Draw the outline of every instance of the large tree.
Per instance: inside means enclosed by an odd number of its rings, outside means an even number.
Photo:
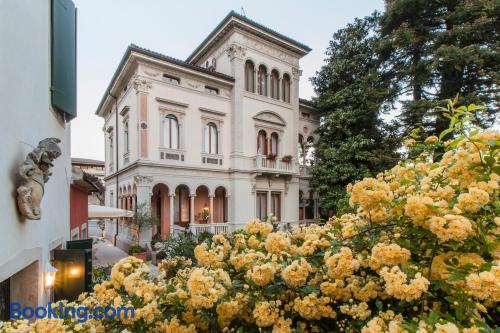
[[[430,134],[438,134],[448,126],[448,120],[435,111],[434,106],[444,104],[445,100],[460,94],[460,103],[486,103],[490,109],[477,114],[477,122],[484,126],[490,125],[495,116],[499,101],[498,92],[500,65],[500,41],[498,37],[499,26],[500,4],[499,0],[386,0],[386,8],[380,20],[381,37],[376,48],[381,58],[383,71],[392,77],[393,84],[397,89],[393,98],[401,103],[401,112],[398,118],[403,136],[416,127],[421,126]]]
[[[326,63],[311,80],[318,96],[314,101],[321,115],[321,122],[318,130],[319,136],[315,152],[317,162],[313,169],[312,185],[321,196],[323,207],[338,210],[344,208],[346,195],[346,185],[363,177],[371,176],[395,163],[394,142],[388,134],[380,117],[386,101],[393,95],[389,77],[379,71],[379,60],[373,48],[379,37],[376,29],[379,18],[377,14],[361,19],[357,19],[351,24],[335,33],[326,52]]]

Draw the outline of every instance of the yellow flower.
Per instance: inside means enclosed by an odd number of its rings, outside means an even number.
[[[280,315],[279,312],[279,308],[274,307],[270,302],[264,301],[256,304],[253,313],[253,317],[257,326],[262,327],[267,327],[272,326],[276,322]]]
[[[295,260],[288,266],[282,271],[281,275],[284,280],[289,286],[294,287],[299,287],[305,285],[307,280],[308,276],[313,270],[311,266],[305,259],[301,258],[300,260]]]
[[[347,247],[342,247],[339,252],[333,255],[329,252],[326,253],[324,257],[326,268],[327,266],[327,275],[332,278],[336,279],[340,279],[346,276],[350,275],[359,268],[360,264],[358,260],[353,258],[353,255],[351,249]]]
[[[372,269],[377,270],[384,266],[390,266],[402,264],[407,262],[411,254],[409,250],[402,248],[396,244],[391,244],[377,243],[372,249],[370,260],[369,262]]]
[[[252,279],[255,284],[259,286],[263,286],[268,284],[272,281],[274,280],[274,275],[275,277],[276,270],[273,265],[268,263],[269,264],[260,265],[256,266],[248,272],[249,277]]]

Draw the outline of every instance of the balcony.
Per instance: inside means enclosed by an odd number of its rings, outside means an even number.
[[[289,174],[296,173],[295,161],[292,159],[288,161],[285,160],[281,157],[270,158],[264,155],[256,155],[255,158],[255,169],[261,172],[266,173],[278,173]]]

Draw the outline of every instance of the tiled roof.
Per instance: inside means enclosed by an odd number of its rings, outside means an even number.
[[[93,165],[100,165],[98,166],[104,165],[104,161],[92,159],[82,158],[71,158],[71,160],[72,164],[76,164]]]
[[[233,10],[227,15],[203,41],[191,54],[186,61],[188,62],[192,62],[195,56],[212,37],[216,34],[218,30],[222,27],[233,17],[238,19],[261,30],[287,42],[305,50],[307,52],[312,50],[310,47],[291,38],[281,34],[274,30],[267,27],[244,16],[237,13]]]
[[[153,57],[157,59],[189,69],[193,70],[228,81],[234,82],[234,78],[228,75],[219,72],[211,71],[205,68],[185,62],[185,61],[178,59],[138,46],[134,44],[130,44],[127,49],[118,66],[107,88],[95,113],[97,114],[103,105],[107,97],[108,93],[112,86],[114,82],[118,76],[126,62],[132,52],[136,52],[148,56]]]
[[[313,101],[301,98],[299,98],[299,103],[304,105],[309,106],[314,108],[315,106],[313,102]]]

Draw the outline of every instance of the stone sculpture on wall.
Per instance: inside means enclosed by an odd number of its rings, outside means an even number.
[[[18,195],[17,200],[18,207],[21,214],[28,219],[39,220],[41,217],[41,210],[40,206],[44,191],[44,185],[52,174],[50,170],[53,166],[53,161],[61,155],[61,150],[58,145],[61,141],[56,138],[47,138],[39,142],[38,147],[28,154],[24,162],[19,168],[19,174],[23,180],[17,190]]]

